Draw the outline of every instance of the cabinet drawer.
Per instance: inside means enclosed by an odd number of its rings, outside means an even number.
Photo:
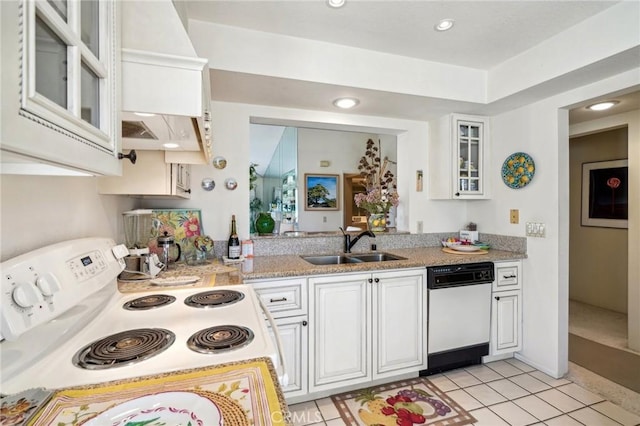
[[[263,281],[251,283],[259,297],[272,315],[276,318],[286,317],[298,315],[303,315],[307,313],[306,279],[295,279],[293,280]]]
[[[498,263],[495,264],[496,271],[495,272],[495,279],[493,291],[499,291],[515,289],[521,289],[520,262],[511,262],[502,264]]]

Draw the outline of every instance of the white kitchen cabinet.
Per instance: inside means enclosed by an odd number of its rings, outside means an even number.
[[[522,278],[521,274],[522,266],[520,261],[514,262],[495,262],[495,279],[492,290],[491,323],[491,343],[490,356],[509,354],[521,350],[522,346]]]
[[[70,170],[99,175],[116,175],[121,173],[121,162],[118,158],[120,141],[119,98],[120,53],[119,3],[111,1],[78,2],[20,0],[0,2],[3,29],[1,42],[3,59],[1,136],[4,172],[49,174],[49,170]]]
[[[311,392],[319,392],[418,371],[426,366],[426,269],[415,269],[325,276],[309,278],[310,296],[310,330],[309,361],[311,366],[309,387]]]
[[[124,162],[122,177],[98,177],[98,189],[100,194],[114,194],[144,197],[173,198],[191,198],[191,184],[190,179],[191,165],[183,164],[166,163],[164,151],[138,151],[136,164]]]
[[[298,277],[297,278],[247,282],[253,286],[262,302],[274,318],[281,340],[285,361],[285,368],[288,378],[288,384],[282,388],[288,402],[295,401],[295,398],[306,395],[308,391],[308,319],[307,296],[307,278]],[[273,332],[270,327],[271,336],[275,339]]]
[[[429,152],[430,156],[430,197],[434,199],[482,199],[489,198],[489,181],[486,177],[486,172],[489,168],[488,152],[489,136],[489,121],[486,117],[455,114],[451,114],[440,119],[431,125]]]

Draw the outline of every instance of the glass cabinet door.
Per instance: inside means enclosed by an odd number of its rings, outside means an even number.
[[[115,51],[112,47],[116,24],[113,2],[101,0],[81,0],[77,1],[57,0],[38,1],[34,0],[23,0],[25,27],[33,26],[33,37],[26,37],[24,41],[25,57],[23,79],[26,94],[23,98],[22,109],[87,140],[111,148],[116,137],[114,119],[111,115],[115,105],[113,86],[116,67],[115,60]]]
[[[458,163],[457,184],[456,192],[460,194],[482,194],[482,151],[483,123],[464,121],[458,121],[457,124]]]

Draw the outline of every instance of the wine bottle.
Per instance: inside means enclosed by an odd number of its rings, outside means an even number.
[[[228,259],[239,259],[241,252],[241,244],[238,235],[237,235],[235,215],[232,215],[231,229],[231,233],[228,242]]]

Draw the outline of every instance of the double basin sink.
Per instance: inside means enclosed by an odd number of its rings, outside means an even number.
[[[300,256],[306,261],[315,265],[329,265],[348,264],[391,261],[400,260],[406,260],[406,258],[385,253],[362,253],[360,254],[323,255],[309,256]]]

